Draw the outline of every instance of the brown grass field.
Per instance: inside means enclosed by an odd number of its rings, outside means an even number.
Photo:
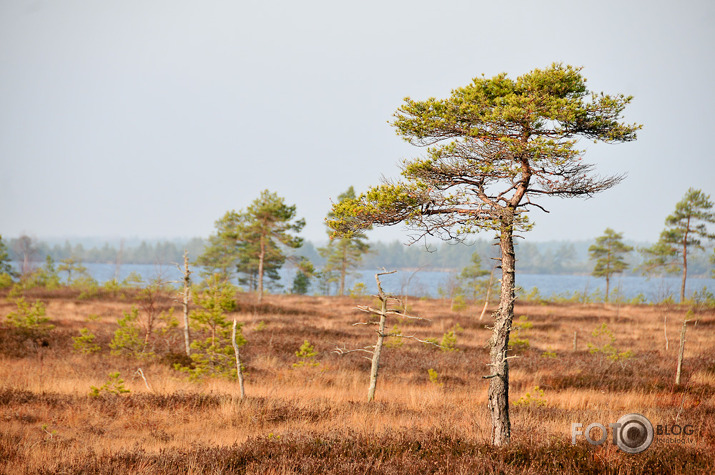
[[[405,338],[401,346],[384,349],[375,403],[367,403],[369,361],[360,353],[334,354],[335,347],[357,348],[374,343],[373,328],[351,325],[366,318],[354,305],[370,303],[349,298],[269,295],[260,307],[252,305],[252,296],[239,294],[239,311],[228,316],[242,322],[247,343],[242,349],[246,370],[246,400],[240,401],[237,382],[225,379],[190,380],[171,366],[183,346],[178,333],[161,344],[152,360],[111,356],[108,346],[122,313],[132,307],[131,297],[79,299],[77,291],[28,291],[27,301],[44,300],[54,329],[38,344],[19,336],[7,323],[6,315],[16,308],[5,292],[0,301],[0,473],[254,473],[258,474],[311,473],[441,473],[450,474],[495,473],[715,473],[715,309],[699,309],[690,317],[681,386],[674,384],[681,326],[688,307],[591,305],[517,302],[516,316],[527,316],[533,327],[520,333],[530,346],[515,350],[511,366],[510,401],[517,402],[537,386],[544,392],[529,403],[511,406],[512,444],[502,448],[491,447],[487,394],[489,315],[479,322],[476,305],[457,313],[446,301],[410,299],[410,313],[430,320],[396,320],[405,335],[439,338],[457,323],[464,330],[457,334],[457,351],[446,351]],[[571,444],[571,423],[613,423],[627,413],[643,413],[656,427],[691,427],[692,434],[676,439],[658,434],[648,450],[633,456],[622,451],[609,439],[600,446],[589,445],[582,436]],[[615,362],[588,351],[587,344],[596,340],[590,333],[604,322],[613,333],[617,350],[634,352],[631,358]],[[113,371],[119,371],[130,394],[89,397],[90,386],[101,386]],[[102,351],[85,356],[73,351],[73,339],[84,326],[95,332]],[[296,352],[305,339],[315,346],[318,366],[295,368]],[[664,321],[666,315],[669,350],[665,350]],[[168,296],[161,303],[166,307],[176,304]],[[578,332],[577,349],[573,348],[574,332]],[[147,385],[137,372],[141,367]]]

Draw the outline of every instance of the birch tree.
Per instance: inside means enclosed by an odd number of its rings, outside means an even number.
[[[535,200],[544,197],[590,197],[619,183],[623,176],[601,177],[593,173],[595,166],[583,162],[584,151],[576,148],[579,138],[612,143],[634,141],[640,125],[620,123],[622,113],[632,98],[622,95],[590,94],[580,68],[555,64],[542,70],[536,69],[513,80],[503,73],[491,78],[477,77],[467,86],[453,90],[448,99],[406,100],[396,111],[392,124],[403,139],[416,146],[426,147],[426,156],[403,160],[401,180],[387,180],[363,193],[355,199],[336,204],[333,209],[336,218],[328,222],[338,235],[346,235],[375,225],[382,226],[403,223],[414,232],[414,241],[428,235],[459,240],[481,230],[496,231],[499,237],[502,278],[499,307],[495,314],[490,349],[488,404],[492,422],[492,444],[499,446],[509,443],[511,432],[508,398],[509,369],[507,352],[515,301],[515,267],[514,234],[531,228],[526,212],[533,207],[546,209]]]

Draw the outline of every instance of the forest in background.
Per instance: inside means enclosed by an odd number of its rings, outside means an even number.
[[[156,264],[169,265],[182,262],[184,250],[188,250],[192,260],[201,255],[207,242],[202,238],[159,240],[128,239],[111,242],[95,238],[79,238],[70,240],[34,240],[33,261],[39,264],[49,255],[56,261],[69,258],[85,263],[130,264]],[[401,269],[459,270],[468,265],[473,252],[479,253],[483,268],[488,268],[497,252],[492,240],[483,238],[459,244],[439,243],[426,245],[421,242],[408,246],[397,240],[390,242],[370,242],[370,252],[365,255],[360,265],[360,269],[374,269],[378,268]],[[595,241],[560,241],[530,242],[522,241],[517,243],[516,252],[520,272],[535,274],[587,274],[591,272],[594,264],[588,257],[588,248]],[[695,251],[689,258],[689,276],[709,276],[710,270],[709,256],[712,252],[712,246],[706,246],[705,251]],[[319,255],[317,248],[325,244],[305,241],[302,247],[293,252],[296,257],[305,257],[318,267],[325,265],[325,258]],[[625,257],[630,265],[624,275],[639,274],[638,267],[642,261],[640,252],[632,252]],[[16,237],[7,240],[10,260],[22,261],[16,250]],[[652,244],[625,241],[637,250]]]

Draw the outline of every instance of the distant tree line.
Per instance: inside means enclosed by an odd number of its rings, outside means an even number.
[[[205,240],[201,238],[195,238],[184,241],[142,241],[138,244],[132,245],[111,245],[107,242],[100,246],[86,246],[81,243],[73,243],[66,241],[62,244],[51,244],[21,236],[22,237],[8,239],[7,244],[10,260],[20,263],[24,261],[26,254],[29,262],[44,262],[48,255],[56,261],[72,258],[78,261],[86,263],[127,264],[170,264],[182,262],[184,249],[188,250],[191,255],[199,255],[205,247]]]
[[[119,246],[105,242],[100,246],[90,246],[79,243],[48,244],[42,241],[33,241],[30,261],[36,264],[43,263],[48,255],[58,262],[70,258],[86,263],[129,264],[162,264],[167,265],[183,262],[183,249],[188,249],[190,256],[198,256],[203,253],[207,240],[202,238],[193,238],[188,240],[141,241],[137,244]],[[475,252],[480,256],[483,267],[487,268],[494,263],[491,259],[496,251],[491,240],[484,238],[462,244],[437,243],[426,247],[420,243],[406,247],[402,241],[382,242],[370,242],[370,252],[363,256],[359,269],[420,269],[460,271]],[[535,274],[589,274],[593,268],[593,262],[589,261],[588,248],[594,241],[565,242],[561,241],[523,242],[517,244],[519,269],[524,273]],[[689,257],[689,276],[708,276],[712,267],[709,257],[713,250],[695,250]],[[327,260],[316,250],[324,244],[305,241],[295,254],[306,258],[317,267],[322,268]],[[20,238],[5,239],[9,260],[22,264],[23,256],[18,247]],[[639,275],[643,257],[640,253],[634,252],[626,256],[629,266],[624,275]],[[627,244],[640,249],[651,244],[625,240]]]

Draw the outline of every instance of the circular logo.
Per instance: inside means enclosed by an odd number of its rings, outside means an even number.
[[[641,453],[649,447],[653,441],[654,437],[654,433],[652,424],[645,416],[635,413],[622,416],[617,422],[616,438],[618,447],[625,452],[633,454]]]

